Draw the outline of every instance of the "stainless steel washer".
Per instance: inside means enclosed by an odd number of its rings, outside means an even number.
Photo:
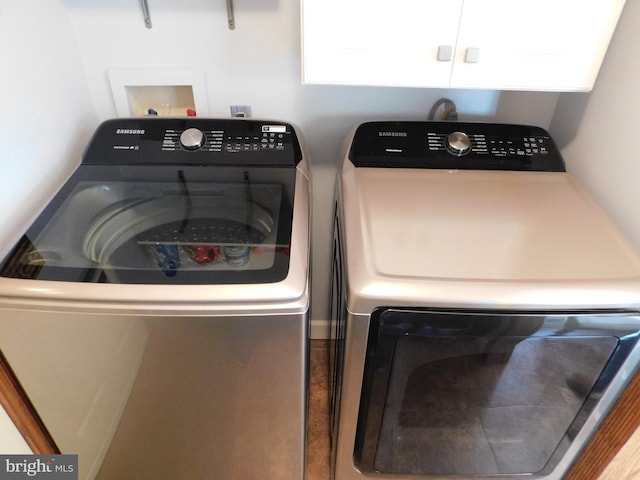
[[[512,125],[433,122],[371,122],[356,128],[339,176],[335,226],[332,301],[333,333],[336,339],[332,359],[332,469],[335,480],[462,478],[562,478],[638,368],[640,323],[640,258],[624,237],[565,170],[561,157],[548,133],[540,128]]]
[[[62,453],[79,453],[80,478],[191,478],[266,479],[303,478],[304,471],[309,299],[309,170],[298,133],[289,123],[248,119],[142,118],[109,120],[100,126],[86,149],[82,163],[0,265],[0,347]]]

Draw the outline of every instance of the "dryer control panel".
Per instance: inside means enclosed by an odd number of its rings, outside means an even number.
[[[133,119],[119,119],[106,121],[98,128],[85,153],[82,163],[112,165],[157,164],[161,165],[184,164],[213,165],[295,166],[302,160],[302,152],[294,129],[289,123],[243,119],[168,118],[146,117]]]
[[[544,129],[532,126],[483,123],[444,122],[369,122],[359,126],[354,135],[348,158],[358,167],[382,167],[499,170],[553,171],[565,171],[564,162],[550,135]]]

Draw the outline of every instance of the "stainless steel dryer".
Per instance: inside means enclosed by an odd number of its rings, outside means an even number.
[[[339,176],[335,226],[332,310],[335,345],[332,358],[332,470],[335,480],[469,478],[514,479],[518,478],[561,479],[637,369],[640,356],[640,258],[613,224],[565,170],[563,161],[548,133],[540,128],[512,125],[433,122],[371,122],[356,128]]]
[[[1,264],[0,284],[0,347],[62,453],[79,453],[80,478],[164,478],[287,479],[304,477],[309,293],[309,170],[298,133],[289,123],[248,119],[141,118],[110,120],[100,126],[88,146],[81,164]]]

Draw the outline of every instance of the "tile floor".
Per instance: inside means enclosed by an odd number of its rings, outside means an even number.
[[[307,436],[307,453],[306,480],[328,480],[330,476],[329,466],[330,460],[329,433],[329,420],[328,407],[329,403],[328,382],[328,354],[329,342],[325,340],[312,340],[310,350],[310,379],[309,414]]]

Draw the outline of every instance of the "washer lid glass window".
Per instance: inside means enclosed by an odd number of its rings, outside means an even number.
[[[140,284],[213,284],[268,283],[283,280],[288,274],[292,220],[293,196],[296,168],[160,166],[120,166],[82,165],[65,185],[3,263],[0,274],[5,277],[65,281]]]

